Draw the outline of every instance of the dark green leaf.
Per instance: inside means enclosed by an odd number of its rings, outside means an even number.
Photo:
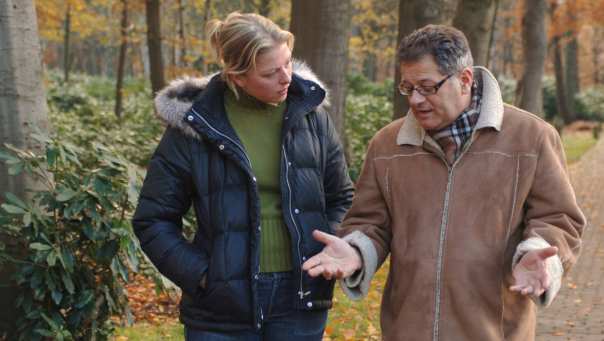
[[[2,204],[1,206],[7,213],[12,214],[23,214],[27,212],[22,208],[17,206],[16,206],[8,204]]]
[[[63,295],[60,291],[56,290],[53,290],[51,296],[52,298],[55,303],[55,304],[60,305]]]
[[[43,251],[50,250],[52,247],[50,245],[44,244],[37,242],[29,244],[29,248],[34,250]]]
[[[81,309],[92,301],[94,297],[94,292],[91,290],[86,290],[80,295],[79,302],[76,303],[75,307],[79,309]]]
[[[62,273],[61,275],[63,283],[65,286],[65,287],[69,294],[74,294],[75,290],[75,288],[72,280],[70,274],[66,273]]]
[[[67,201],[71,199],[78,194],[77,193],[77,192],[69,188],[65,188],[57,195],[56,200],[62,202]]]
[[[5,196],[7,201],[8,202],[24,209],[27,209],[27,205],[25,203],[12,193],[8,192],[5,192]]]
[[[51,267],[53,267],[56,263],[57,258],[58,254],[57,254],[56,250],[51,250],[53,251],[49,252],[46,260],[48,265]]]

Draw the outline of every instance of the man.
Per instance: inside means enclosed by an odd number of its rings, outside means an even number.
[[[315,231],[314,237],[326,245],[322,252],[306,261],[303,268],[312,276],[341,279],[345,292],[354,299],[365,295],[376,269],[390,253],[390,268],[381,306],[381,325],[384,340],[481,340],[527,341],[535,338],[536,306],[549,306],[559,289],[561,277],[578,258],[585,219],[578,206],[566,171],[565,158],[559,136],[551,126],[537,116],[503,103],[497,82],[489,71],[475,66],[464,34],[452,27],[429,25],[402,39],[399,51],[402,81],[399,86],[401,94],[408,97],[410,110],[406,117],[395,121],[380,130],[370,142],[362,172],[358,180],[352,207],[337,233],[343,239]]]

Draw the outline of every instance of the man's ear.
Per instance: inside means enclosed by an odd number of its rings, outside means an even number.
[[[462,70],[459,78],[461,83],[462,93],[463,94],[469,94],[471,91],[472,86],[473,82],[473,71],[471,67],[467,67]]]

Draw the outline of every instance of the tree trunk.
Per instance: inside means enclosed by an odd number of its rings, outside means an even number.
[[[498,0],[460,0],[455,17],[453,21],[453,25],[464,33],[468,40],[472,53],[474,61],[474,65],[486,66],[488,62],[489,45],[493,26],[493,22]]]
[[[554,36],[552,43],[553,48],[554,68],[555,75],[556,97],[557,113],[565,122],[569,122],[567,116],[569,112],[569,108],[567,100],[566,91],[566,84],[564,71],[564,67],[562,57],[562,51],[560,41],[560,36]]]
[[[290,30],[297,37],[293,55],[309,64],[329,90],[330,104],[329,110],[341,139],[345,142],[344,123],[346,88],[346,78],[348,59],[348,44],[351,27],[351,0],[292,0],[291,25]]]
[[[115,115],[120,119],[122,115],[122,96],[125,60],[127,50],[128,38],[128,34],[127,30],[128,26],[128,4],[127,0],[121,0],[122,6],[122,15],[120,27],[121,37],[121,41],[119,55],[118,60],[116,80],[116,92],[115,111],[114,109]]]
[[[69,80],[70,62],[70,41],[71,19],[71,14],[70,5],[68,1],[65,15],[64,30],[64,81],[66,84]]]
[[[400,0],[399,5],[399,29],[397,43],[397,47],[402,38],[411,33],[415,30],[429,24],[446,24],[450,25],[454,16],[458,0]],[[393,119],[404,116],[408,110],[408,106],[407,99],[399,94],[398,89],[398,85],[400,82],[400,65],[397,54],[395,54],[394,70],[395,68],[394,79],[395,77],[394,88]]]
[[[575,97],[580,91],[578,55],[578,41],[576,35],[577,33],[573,32],[574,36],[567,44],[565,50],[566,53],[565,64],[566,96],[569,110],[565,119],[565,123],[569,123],[575,120],[577,115]]]
[[[604,28],[600,27],[594,27],[594,39],[592,39],[592,55],[593,71],[594,69],[593,76],[593,82],[595,86],[601,83],[601,67],[599,62],[600,56],[604,51],[604,46],[596,42],[601,42],[604,37]]]
[[[542,80],[544,69],[544,65],[547,49],[547,34],[545,17],[547,9],[547,0],[533,0],[531,1],[526,1],[522,23],[522,30],[523,52],[525,61],[523,74],[516,90],[516,105],[521,108],[538,115],[543,116]]]
[[[33,148],[34,144],[30,137],[35,130],[45,133],[48,129],[46,97],[43,85],[41,55],[35,9],[33,0],[0,0],[0,59],[0,148],[4,148],[4,143],[8,143],[20,148]],[[0,266],[0,339],[6,336],[7,332],[14,327],[15,319],[13,300],[16,296],[16,287],[8,280],[13,272],[8,266]],[[0,161],[0,204],[4,199],[4,192],[10,192],[22,198],[26,195],[26,190],[34,185],[29,179],[23,176],[9,176],[5,165]],[[5,239],[0,230],[0,240],[12,248],[15,242]]]
[[[146,13],[147,35],[148,52],[150,67],[150,78],[153,96],[164,87],[165,83],[162,55],[161,33],[160,22],[160,0],[146,0]]]
[[[201,40],[203,42],[205,42],[206,38],[206,26],[209,20],[209,15],[211,8],[211,0],[205,0],[204,6],[203,19],[202,31]],[[203,60],[202,67],[202,74],[207,76],[208,72],[208,64],[207,60]],[[209,46],[209,43],[208,45],[205,46]]]
[[[183,0],[178,0],[178,31],[180,51],[180,67],[187,67],[186,54],[186,44],[184,24],[184,9]]]

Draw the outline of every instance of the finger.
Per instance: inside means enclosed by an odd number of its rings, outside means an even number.
[[[538,250],[537,251],[537,255],[538,255],[540,259],[544,260],[557,254],[558,252],[558,248],[554,246],[553,246]]]
[[[312,234],[314,239],[326,245],[333,244],[331,243],[336,242],[341,239],[333,235],[315,229]]]
[[[317,265],[319,266],[312,267],[311,269],[307,270],[308,275],[312,277],[317,277],[323,274],[324,270],[324,267],[321,265]]]
[[[318,254],[310,258],[306,261],[303,263],[302,268],[305,271],[307,271],[321,264],[321,256],[320,258],[321,253]]]
[[[524,295],[528,295],[533,293],[534,292],[534,288],[531,286],[528,286],[524,287],[521,291],[522,294]]]
[[[522,285],[512,285],[514,286],[510,286],[509,288],[511,291],[518,292],[522,291],[522,289],[526,286]]]

